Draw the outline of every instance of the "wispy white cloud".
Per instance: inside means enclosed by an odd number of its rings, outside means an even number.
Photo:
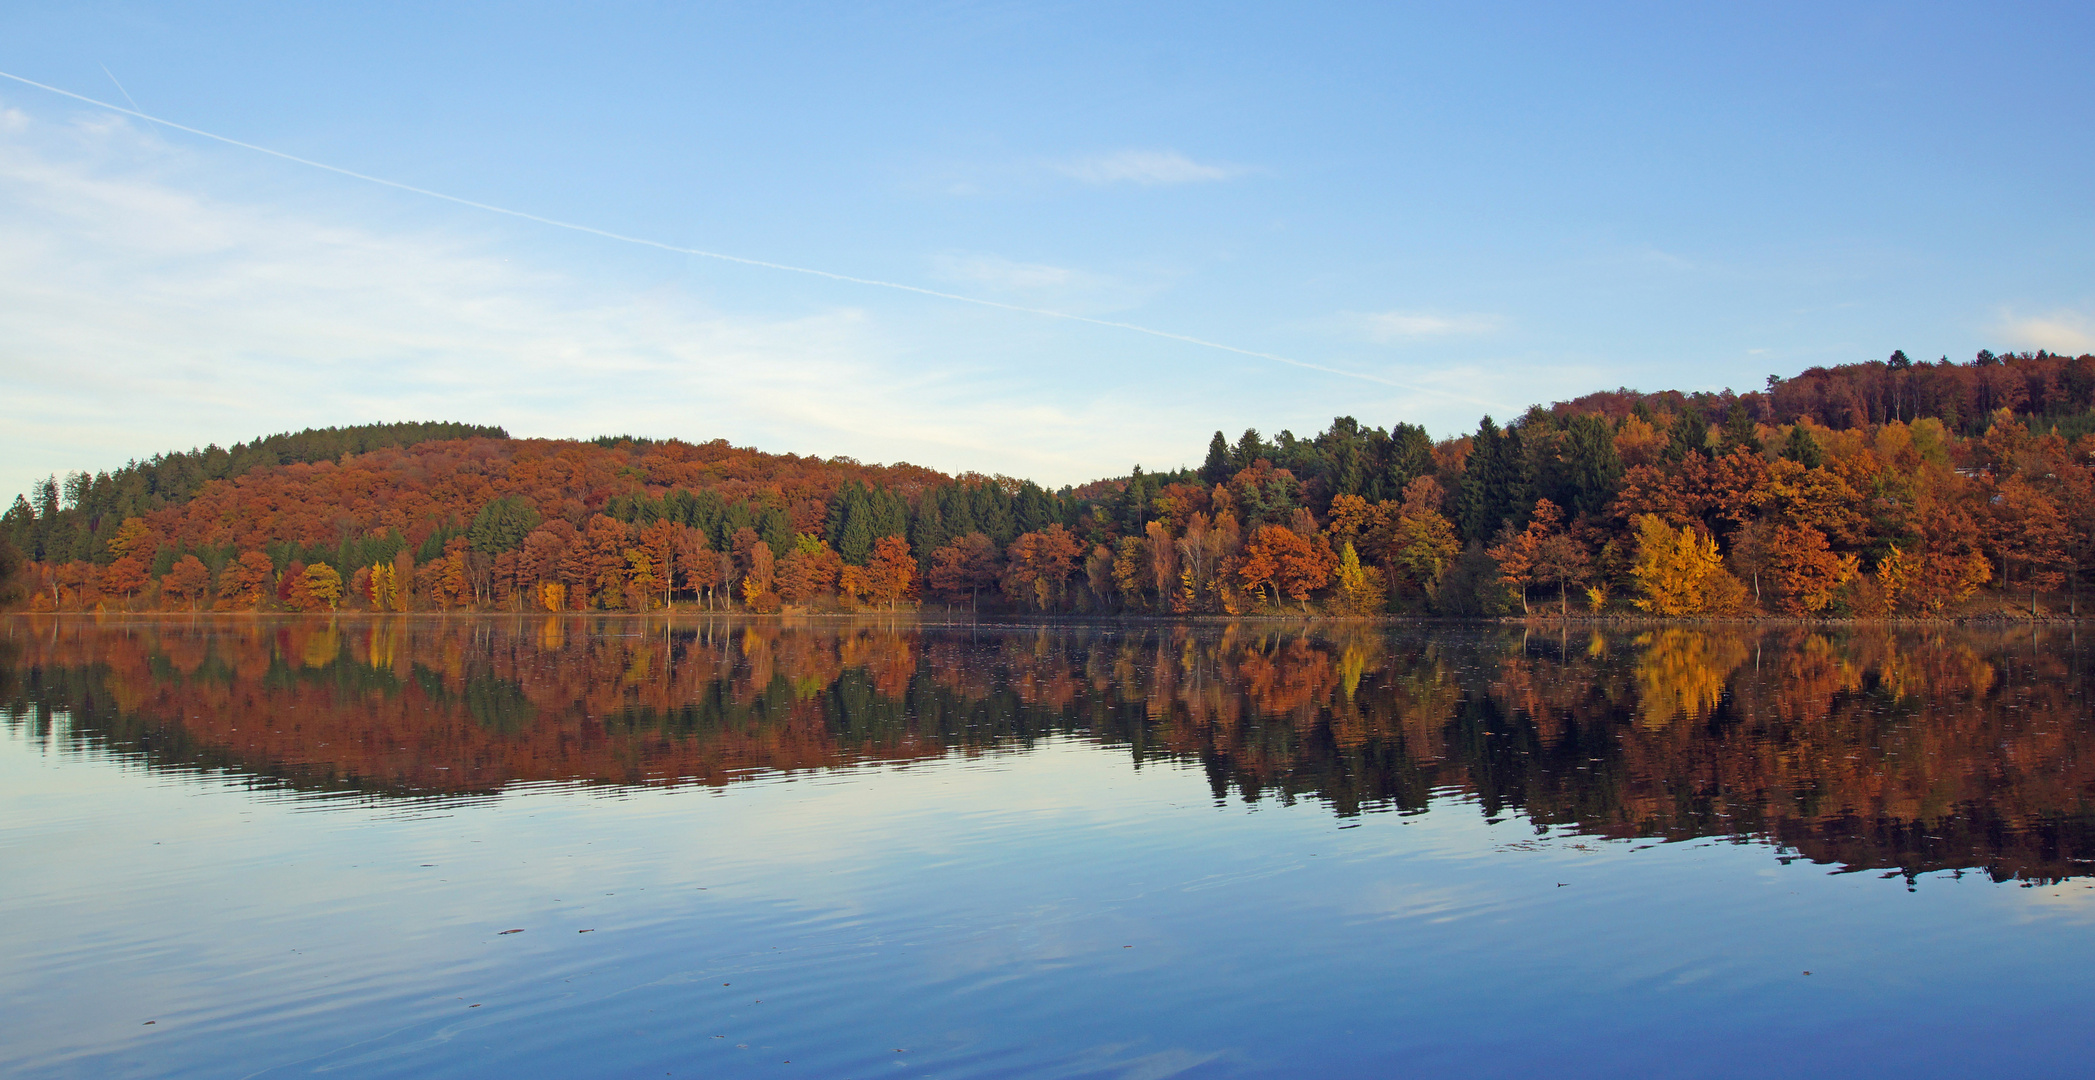
[[[1416,311],[1392,311],[1350,314],[1349,320],[1359,333],[1379,345],[1410,339],[1485,335],[1499,330],[1503,322],[1498,316],[1475,314],[1446,314]]]
[[[997,256],[979,255],[943,254],[934,258],[934,273],[940,280],[977,286],[1001,292],[1032,292],[1094,286],[1103,283],[1103,279],[1068,268],[1043,264],[1023,263]]]
[[[1156,186],[1221,181],[1242,175],[1246,170],[1238,166],[1197,162],[1174,150],[1130,150],[1079,159],[1056,166],[1062,173],[1085,183],[1100,185],[1131,183],[1144,186]]]
[[[2006,343],[2019,348],[2041,349],[2057,353],[2080,354],[2095,352],[2095,318],[2070,310],[2062,310],[2039,316],[2004,315],[1996,325],[1996,331],[2006,339]]]
[[[1167,287],[1174,275],[1153,268],[1142,271],[1134,281],[1120,275],[1048,264],[1025,262],[985,253],[947,252],[932,257],[930,271],[932,278],[957,289],[1023,304],[1089,315],[1104,315],[1135,308]]]
[[[1117,395],[1044,395],[1028,381],[1040,370],[926,356],[923,344],[866,308],[834,306],[778,319],[723,313],[682,288],[624,289],[542,267],[489,240],[433,229],[373,229],[305,210],[215,197],[197,162],[123,123],[55,124],[0,110],[0,391],[12,413],[0,441],[0,492],[21,491],[44,472],[113,467],[129,457],[297,427],[420,417],[502,423],[518,434],[583,435],[615,430],[731,440],[774,449],[1007,472],[1075,483],[1134,460],[1139,448],[1102,446],[1098,433],[1142,429],[1134,402]],[[979,258],[955,261],[956,272],[1015,289],[1099,290],[1101,281],[1064,269]]]
[[[1168,268],[1115,274],[964,252],[934,260],[934,272],[981,286],[1021,311],[1006,312],[842,289],[834,301],[790,299],[779,316],[724,310],[692,285],[631,286],[634,274],[659,282],[660,256],[563,246],[503,221],[301,180],[264,200],[248,195],[256,172],[102,114],[70,124],[0,103],[0,398],[11,406],[0,436],[0,500],[49,472],[112,467],[131,457],[314,425],[443,418],[503,424],[519,435],[584,436],[614,431],[732,441],[774,450],[1026,475],[1054,485],[1197,459],[1208,430],[1317,421],[1341,387],[1346,410],[1369,416],[1458,421],[1501,372],[1343,364],[1345,377],[1301,373],[1335,369],[1129,327],[1107,315],[1091,325],[1023,313],[1033,309],[1109,312],[1132,307],[1173,280]],[[1188,360],[1231,373],[1227,379],[1186,379]]]

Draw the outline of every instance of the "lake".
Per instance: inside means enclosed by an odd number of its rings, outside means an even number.
[[[889,621],[406,616],[393,618],[19,617],[0,622],[0,1073],[14,1077],[568,1076],[1071,1077],[1927,1076],[2084,1074],[2095,993],[2095,727],[2084,648],[2071,629],[1528,631],[1516,627],[1125,623],[951,626]]]

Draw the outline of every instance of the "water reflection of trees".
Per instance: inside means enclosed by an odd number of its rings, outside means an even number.
[[[54,710],[71,715],[67,737],[106,745],[168,767],[220,767],[304,788],[400,794],[487,793],[521,781],[724,784],[753,774],[1022,748],[1050,734],[1082,737],[1127,749],[1137,762],[1167,758],[1200,763],[1218,799],[1322,799],[1344,816],[1377,809],[1418,810],[1453,789],[1493,816],[1517,810],[1541,826],[1619,837],[1765,836],[1812,860],[1908,872],[1966,867],[2037,881],[2083,872],[2095,857],[2095,720],[2087,714],[2077,641],[2014,634],[1732,633],[1674,627],[1640,635],[1256,626],[1125,625],[946,628],[885,624],[402,617],[335,622],[22,620],[8,623],[0,699],[9,715],[47,735]]]

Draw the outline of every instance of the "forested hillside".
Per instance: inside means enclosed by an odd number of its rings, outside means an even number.
[[[1887,361],[1811,370],[1747,394],[1601,392],[1438,441],[1413,424],[1371,428],[1345,416],[1314,437],[1214,434],[1198,469],[1129,475],[1054,492],[1010,478],[774,454],[726,445],[618,437],[583,442],[510,439],[499,429],[457,424],[403,424],[300,432],[47,481],[0,519],[14,603],[40,610],[650,610],[672,605],[759,610],[893,608],[925,603],[1066,613],[1494,615],[1537,611],[1689,615],[1861,616],[2076,612],[2079,581],[2095,562],[2095,356],[1979,354],[1971,363]]]

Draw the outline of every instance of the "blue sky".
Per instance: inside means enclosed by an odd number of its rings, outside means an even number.
[[[923,5],[919,6],[62,4],[18,1],[0,10],[0,70],[231,138],[467,199],[649,240],[1159,330],[1240,350],[649,248],[490,213],[317,170],[0,80],[0,388],[12,407],[0,439],[0,489],[24,490],[35,476],[310,425],[431,417],[499,423],[523,435],[649,434],[1029,476],[1054,484],[1194,462],[1215,428],[1318,431],[1336,414],[1451,434],[1528,405],[1613,386],[1746,389],[1817,364],[2006,349],[2095,350],[2095,160],[2095,15],[2086,5]]]

